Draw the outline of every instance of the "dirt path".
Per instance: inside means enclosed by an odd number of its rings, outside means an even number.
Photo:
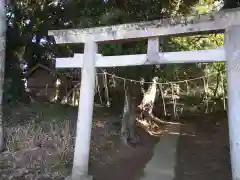
[[[228,139],[228,127],[226,119],[216,126],[212,123],[208,123],[203,121],[186,123],[180,129],[180,134],[177,144],[177,154],[175,174],[175,180],[211,180],[215,179],[222,180],[231,180],[231,175]],[[141,131],[143,145],[135,149],[123,148],[115,148],[107,152],[111,160],[106,164],[100,164],[98,161],[92,162],[90,173],[95,176],[95,180],[139,180],[143,173],[143,171],[146,165],[153,156],[153,150],[155,142],[154,138]],[[118,143],[116,139],[114,143]]]
[[[90,174],[94,176],[94,180],[139,180],[141,176],[142,178],[143,172],[143,171],[147,163],[149,162],[153,155],[153,150],[158,138],[151,137],[147,133],[140,129],[138,132],[139,132],[141,139],[141,144],[135,148],[126,147],[122,147],[120,144],[115,150],[111,150],[108,155],[111,160],[105,164],[105,163],[101,164],[97,161],[92,161],[91,163],[90,170]],[[116,139],[115,143],[120,140]]]

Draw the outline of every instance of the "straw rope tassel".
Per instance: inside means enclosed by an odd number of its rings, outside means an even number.
[[[164,110],[164,114],[166,118],[167,115],[166,107],[164,95],[162,87],[162,84],[159,84],[159,87],[162,99]]]

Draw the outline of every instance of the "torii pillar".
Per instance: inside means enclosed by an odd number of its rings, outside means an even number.
[[[232,179],[235,180],[240,180],[240,27],[239,25],[237,26],[233,26],[226,29],[225,34],[225,45],[224,45],[226,53],[227,74],[228,76],[228,116],[230,144],[230,148],[232,172]]]
[[[91,133],[92,123],[93,112],[94,100],[95,78],[96,73],[95,64],[98,46],[97,43],[90,39],[85,43],[84,49],[83,64],[82,66],[81,77],[80,95],[78,115],[77,122],[77,134],[76,136],[75,147],[73,165],[72,173],[71,177],[66,178],[69,180],[92,180],[92,177],[88,175],[89,154],[90,148]]]

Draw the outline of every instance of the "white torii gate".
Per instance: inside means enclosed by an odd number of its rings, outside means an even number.
[[[72,174],[70,180],[81,180],[92,179],[88,174],[88,165],[93,109],[94,96],[95,76],[96,72],[94,67],[104,67],[138,65],[170,63],[184,63],[203,62],[226,61],[228,76],[228,112],[231,156],[232,174],[233,180],[240,180],[240,133],[237,132],[240,128],[240,116],[238,113],[240,106],[240,68],[240,33],[240,8],[219,12],[214,15],[204,15],[196,17],[191,17],[166,20],[159,20],[134,24],[125,24],[116,26],[81,29],[57,30],[49,31],[49,35],[53,35],[57,44],[72,43],[85,43],[84,54],[75,54],[73,58],[60,58],[56,60],[56,68],[77,68],[82,67],[79,110],[78,112],[77,133]],[[208,34],[215,32],[225,32],[225,46],[214,50],[191,51],[159,53],[159,49],[158,36],[172,36],[200,34]],[[148,38],[148,50],[147,54],[116,56],[105,56],[97,55],[97,43],[103,42],[118,41],[128,39],[139,39],[141,38]]]

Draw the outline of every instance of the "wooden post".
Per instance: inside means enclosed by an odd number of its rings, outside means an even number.
[[[95,78],[96,74],[95,66],[95,62],[97,50],[97,43],[91,40],[85,43],[84,52],[84,57],[81,78],[80,97],[78,114],[77,125],[77,134],[76,138],[75,147],[73,167],[71,180],[80,180],[93,179],[88,176],[88,167],[89,159],[90,143],[91,135],[92,121],[94,101]]]
[[[232,179],[235,180],[240,180],[240,135],[239,131],[240,127],[240,116],[239,112],[240,104],[240,26],[234,26],[227,29],[226,28],[225,37],[225,45],[227,65],[228,79],[228,119],[229,127],[230,147],[231,157],[232,175]]]

